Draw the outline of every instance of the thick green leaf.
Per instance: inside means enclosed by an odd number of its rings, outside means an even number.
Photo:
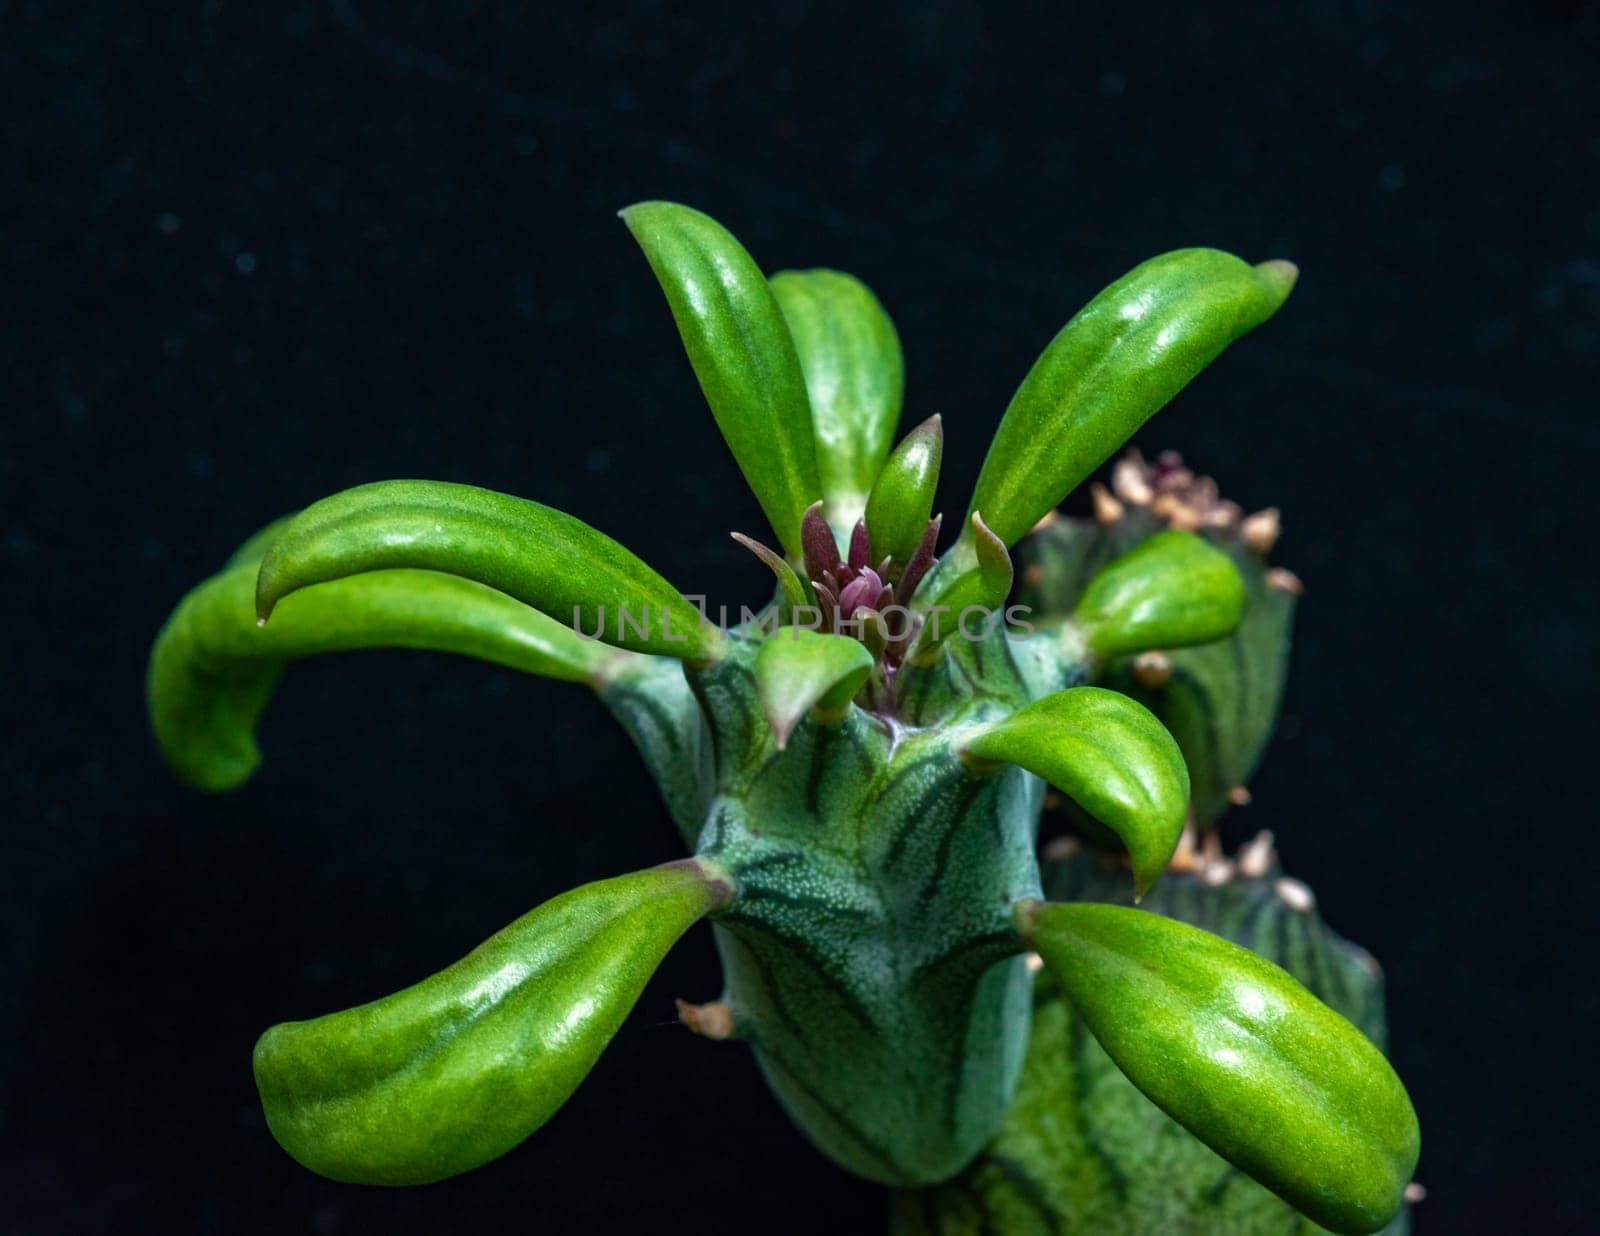
[[[1293,590],[1278,585],[1260,553],[1244,543],[1234,528],[1205,533],[1208,543],[1231,558],[1244,584],[1243,615],[1232,635],[1189,647],[1163,646],[1160,667],[1128,656],[1099,657],[1097,683],[1130,695],[1151,709],[1178,741],[1191,776],[1191,809],[1198,824],[1209,825],[1227,810],[1237,787],[1247,786],[1275,726],[1284,687],[1296,597]],[[1034,621],[1074,612],[1097,572],[1165,528],[1147,506],[1131,504],[1117,518],[1104,523],[1092,518],[1059,517],[1023,540],[1017,551],[1020,585],[1015,601],[1028,606]]]
[[[598,682],[605,661],[615,655],[599,643],[580,641],[568,627],[485,585],[431,571],[384,570],[328,584],[288,597],[265,628],[256,621],[253,602],[257,571],[252,563],[231,568],[199,586],[182,601],[156,640],[149,664],[147,690],[152,725],[166,757],[184,779],[199,789],[233,789],[251,775],[261,759],[253,731],[287,662],[324,653],[382,647],[401,647],[464,654],[537,675],[573,681]]]
[[[1020,924],[1108,1055],[1153,1102],[1223,1157],[1323,1226],[1340,1233],[1371,1233],[1383,1227],[1398,1210],[1420,1150],[1416,1116],[1403,1085],[1377,1047],[1271,961],[1198,928],[1154,914],[1108,904],[1027,905],[1019,914]]]
[[[1190,532],[1171,530],[1156,534],[1094,574],[1073,614],[1093,650],[1102,657],[1155,649],[1169,649],[1210,642],[1232,634],[1243,616],[1245,593],[1240,573],[1228,555]]]
[[[1037,977],[1026,1065],[1003,1129],[968,1170],[934,1189],[897,1197],[891,1236],[1326,1236],[1326,1230],[1225,1162],[1142,1095],[1094,1039],[1048,969]],[[1262,875],[1241,872],[1219,885],[1197,871],[1169,871],[1141,904],[1147,910],[1201,926],[1276,962],[1381,1047],[1384,1041],[1383,978],[1369,955],[1327,928],[1313,906],[1279,892],[1284,873],[1273,862]],[[1049,899],[1127,903],[1123,884],[1090,847],[1044,863],[1044,886]],[[1409,1236],[1407,1206],[1382,1230],[1383,1236]]]
[[[668,202],[644,202],[625,209],[620,215],[640,245],[665,292],[692,365],[724,439],[791,560],[800,561],[799,526],[805,509],[823,496],[805,379],[790,331],[769,284],[747,252],[720,223],[688,207]]]
[[[179,604],[156,639],[147,671],[147,701],[153,730],[169,763],[190,785],[213,792],[233,788],[247,780],[261,760],[253,732],[287,662],[323,653],[380,647],[404,647],[468,655],[533,674],[572,681],[599,682],[605,662],[620,655],[597,643],[581,640],[566,626],[482,584],[430,571],[386,570],[318,586],[285,599],[266,628],[257,623],[254,603],[259,557],[270,537],[258,536],[236,553],[225,570],[195,588]]]
[[[1078,687],[1049,695],[988,726],[961,743],[965,753],[982,759],[1016,764],[1051,783],[1119,836],[1131,855],[1136,891],[1140,894],[1154,883],[1169,862],[1182,832],[1189,794],[1188,774],[1175,741],[1147,709],[1124,696],[1097,687]]]
[[[872,655],[863,644],[854,639],[791,626],[780,628],[762,644],[755,665],[756,684],[761,703],[780,749],[785,747],[794,727],[810,712],[825,723],[839,721],[848,710],[855,694],[865,682],[875,663]]]
[[[384,568],[411,567],[444,572],[483,583],[608,644],[682,659],[701,660],[718,656],[725,638],[669,583],[622,546],[572,516],[537,503],[466,485],[421,481],[389,481],[360,486],[319,501],[294,518],[275,538],[262,563],[257,592],[257,612],[264,620],[281,599],[307,586]]]
[[[1162,683],[1143,681],[1133,660],[1117,660],[1102,684],[1124,692],[1146,704],[1176,738],[1191,774],[1191,809],[1199,825],[1208,825],[1229,809],[1238,787],[1247,786],[1274,730],[1284,690],[1296,597],[1293,591],[1273,584],[1267,566],[1248,547],[1225,543],[1246,585],[1243,619],[1231,637],[1164,653],[1169,675]]]
[[[971,503],[1008,547],[1014,544],[1230,343],[1270,317],[1288,296],[1297,273],[1291,263],[1275,261],[1253,266],[1218,250],[1197,248],[1173,251],[1147,261],[1101,292],[1062,329],[1035,363],[1011,401],[986,457]]]
[[[901,408],[904,384],[902,352],[893,323],[869,288],[851,275],[828,269],[779,272],[771,277],[771,287],[790,330],[802,368],[814,425],[817,461],[829,522],[843,528],[853,527],[888,451]]]
[[[942,460],[943,438],[941,418],[936,414],[912,430],[893,451],[874,482],[865,508],[871,548],[870,559],[875,564],[892,558],[891,579],[909,562],[929,523]]]
[[[728,900],[730,887],[703,863],[687,860],[580,887],[538,907],[438,974],[384,999],[307,1021],[282,1023],[265,1032],[254,1050],[254,1071],[268,1124],[278,1141],[301,1165],[337,1181],[392,1185],[428,1183],[469,1170],[504,1154],[541,1126],[576,1089],[623,1022],[664,955],[690,925]]]

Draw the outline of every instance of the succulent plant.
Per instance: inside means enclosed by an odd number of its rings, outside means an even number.
[[[1237,504],[1222,497],[1215,481],[1190,469],[1176,452],[1166,452],[1150,463],[1134,450],[1116,462],[1109,487],[1092,485],[1092,518],[1047,517],[1019,547],[1020,577],[1016,600],[1041,616],[1070,614],[1078,606],[1092,577],[1109,562],[1169,529],[1191,531],[1231,557],[1245,585],[1246,602],[1238,628],[1227,638],[1183,649],[1150,649],[1115,660],[1101,671],[1103,683],[1138,699],[1152,709],[1178,740],[1191,775],[1191,806],[1197,833],[1213,836],[1215,823],[1229,807],[1249,802],[1248,782],[1275,727],[1286,676],[1292,618],[1302,584],[1291,570],[1270,564],[1269,555],[1281,531],[1277,507],[1246,514]]]
[[[849,1171],[893,1186],[935,1185],[965,1168],[1001,1128],[1024,1063],[1033,997],[1028,953],[1041,952],[1117,1065],[1182,1126],[1304,1212],[1338,1231],[1374,1231],[1393,1215],[1417,1154],[1416,1120],[1403,1088],[1377,1048],[1284,971],[1225,940],[1141,909],[1044,901],[1035,837],[1046,782],[1068,796],[1127,850],[1133,892],[1146,891],[1165,871],[1183,832],[1191,785],[1178,745],[1147,707],[1095,681],[1122,657],[1216,641],[1239,623],[1246,590],[1229,556],[1188,531],[1166,530],[1100,569],[1071,613],[1036,623],[1012,606],[1012,547],[1230,342],[1270,317],[1292,288],[1294,267],[1189,248],[1148,260],[1098,295],[1047,346],[1004,413],[966,512],[942,553],[933,502],[944,429],[926,421],[890,452],[904,384],[897,335],[877,300],[858,280],[827,270],[765,276],[724,227],[690,208],[653,201],[622,212],[664,290],[711,412],[770,524],[776,547],[738,537],[776,576],[772,600],[719,622],[610,537],[551,507],[462,485],[393,480],[338,493],[265,530],[179,604],[152,650],[148,702],[167,759],[193,784],[218,791],[243,783],[258,761],[252,730],[285,663],[316,652],[387,644],[455,652],[590,686],[629,732],[653,772],[691,858],[582,887],[538,907],[447,970],[381,1001],[266,1031],[253,1062],[269,1128],[296,1160],[335,1180],[422,1184],[473,1168],[519,1144],[568,1098],[623,1021],[662,954],[698,919],[711,919],[727,985],[720,1001],[681,1009],[692,1029],[749,1043],[781,1104],[819,1147]]]
[[[1134,451],[1115,465],[1111,488],[1093,486],[1093,518],[1047,518],[1019,547],[1019,600],[1041,615],[1072,613],[1101,565],[1169,528],[1191,529],[1231,556],[1246,583],[1245,615],[1232,635],[1211,644],[1173,651],[1146,651],[1105,666],[1105,679],[1145,702],[1175,735],[1191,773],[1192,819],[1165,875],[1142,904],[1143,908],[1214,932],[1281,966],[1381,1047],[1386,1040],[1382,973],[1373,957],[1324,925],[1309,887],[1283,874],[1271,832],[1261,831],[1230,858],[1223,853],[1216,822],[1226,809],[1251,801],[1246,785],[1273,730],[1286,676],[1290,622],[1301,585],[1292,573],[1267,561],[1280,527],[1275,508],[1247,516],[1170,451],[1149,464]],[[1150,1103],[1113,1063],[1050,971],[1036,976],[1033,1026],[1021,1084],[1002,1131],[966,1171],[937,1187],[897,1192],[891,1216],[894,1236],[999,1232],[1052,1236],[1159,1232],[1175,1236],[1227,1236],[1323,1230],[1248,1178]],[[1092,822],[1062,802],[1065,817],[1079,831],[1045,845],[1044,887],[1058,901],[1127,902],[1126,863]],[[1402,1236],[1409,1226],[1403,1210],[1383,1229],[1387,1236]]]
[[[1192,1136],[1140,1093],[1102,1048],[1048,969],[1036,974],[1032,1031],[1021,1083],[1002,1130],[973,1164],[952,1180],[927,1189],[896,1191],[892,1212],[892,1236],[965,1236],[999,1232],[1012,1236],[1142,1236],[1273,1236],[1324,1231]],[[1235,859],[1193,859],[1169,871],[1142,902],[1144,909],[1210,930],[1279,964],[1379,1046],[1386,1040],[1381,973],[1371,955],[1327,928],[1306,885],[1283,874],[1267,833],[1246,844]],[[1096,848],[1068,843],[1056,846],[1044,865],[1047,895],[1063,901],[1126,901],[1126,868]],[[1383,1228],[1384,1236],[1401,1236],[1409,1229],[1405,1209]]]

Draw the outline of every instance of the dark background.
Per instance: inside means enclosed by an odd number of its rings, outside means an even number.
[[[5,611],[0,881],[0,1226],[11,1232],[187,1231],[879,1230],[879,1192],[836,1172],[785,1123],[741,1047],[695,1040],[672,1022],[671,996],[714,997],[715,959],[703,929],[674,954],[588,1082],[550,1126],[498,1164],[433,1188],[387,1193],[324,1183],[294,1166],[263,1129],[247,1062],[254,1036],[273,1021],[347,1006],[413,982],[558,890],[675,856],[673,835],[632,749],[583,691],[467,662],[398,653],[356,654],[292,671],[264,725],[265,768],[242,793],[211,799],[184,791],[161,767],[143,724],[140,676],[151,637],[177,598],[266,520],[354,482],[422,474],[538,497],[607,529],[685,588],[743,601],[771,586],[725,535],[762,526],[706,414],[653,278],[613,211],[641,197],[684,199],[723,219],[766,266],[833,264],[864,276],[898,320],[909,372],[907,421],[946,414],[945,510],[961,506],[1013,385],[1057,327],[1100,286],[1151,253],[1194,243],[1298,261],[1303,281],[1280,317],[1228,353],[1136,440],[1181,449],[1247,506],[1282,505],[1288,529],[1279,557],[1307,580],[1285,723],[1235,830],[1268,825],[1333,922],[1387,964],[1395,1056],[1424,1124],[1419,1233],[1600,1231],[1596,1178],[1578,1122],[1593,1095],[1595,580],[1592,553],[1600,232],[1594,4],[1312,4],[1293,11],[1102,6],[1046,19],[946,4],[564,13],[522,4],[360,3],[0,6],[5,85],[0,445]]]

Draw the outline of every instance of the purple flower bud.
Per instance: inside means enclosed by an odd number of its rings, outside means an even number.
[[[853,617],[858,608],[870,608],[877,600],[884,586],[878,574],[870,568],[864,568],[858,574],[856,578],[844,586],[839,595],[839,610],[844,617]]]
[[[848,561],[850,566],[858,571],[865,569],[869,566],[870,542],[867,527],[864,519],[859,519],[852,532],[849,548]]]
[[[833,633],[837,628],[838,603],[834,592],[825,583],[813,580],[813,585],[823,617],[823,629]]]
[[[942,515],[931,519],[899,582],[897,593],[903,603],[909,604],[921,580],[933,563],[933,551],[942,522]]]
[[[822,579],[828,571],[836,571],[840,565],[840,559],[831,529],[821,514],[822,503],[818,502],[808,509],[803,516],[801,531],[802,549],[807,574],[812,580]]]

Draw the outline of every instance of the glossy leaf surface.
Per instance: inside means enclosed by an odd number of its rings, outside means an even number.
[[[821,720],[838,720],[849,707],[852,699],[873,669],[873,655],[856,639],[793,627],[782,627],[762,644],[755,663],[756,684],[763,710],[782,749],[796,725],[815,708]]]
[[[987,522],[1007,546],[1012,546],[1230,343],[1270,317],[1288,296],[1297,273],[1289,262],[1268,262],[1253,266],[1219,250],[1198,248],[1173,251],[1145,262],[1100,293],[1064,327],[1037,360],[1012,399],[986,457],[969,510],[983,510]]]
[[[891,580],[909,563],[930,521],[942,458],[943,435],[941,418],[933,416],[912,430],[892,452],[873,484],[866,506],[866,519],[871,538],[871,561],[877,563],[886,558],[892,559]]]
[[[1003,606],[1013,584],[1014,570],[1007,548],[986,526],[980,513],[975,512],[968,522],[974,550],[974,565],[964,573],[948,579],[939,589],[939,575],[931,576],[929,585],[919,593],[916,608],[926,613],[926,622],[910,654],[912,661],[926,661],[948,639],[972,631],[988,630],[982,637],[1003,638]],[[973,622],[968,629],[962,626],[962,615],[979,610],[993,616],[983,629]]]
[[[1148,1100],[1106,1054],[1046,968],[1036,977],[1026,1065],[1003,1129],[967,1171],[933,1189],[899,1194],[891,1236],[1299,1236],[1325,1236],[1327,1231],[1222,1159]],[[1260,875],[1240,873],[1220,885],[1199,870],[1169,871],[1141,903],[1145,910],[1175,918],[1224,936],[1278,964],[1380,1046],[1385,1042],[1382,975],[1369,955],[1325,926],[1313,905],[1280,894],[1283,870],[1271,862]],[[1064,901],[1127,901],[1126,879],[1091,848],[1043,864],[1045,896]],[[1409,1236],[1407,1207],[1382,1231],[1384,1236]]]
[[[257,613],[266,618],[281,599],[307,586],[384,568],[409,567],[445,572],[483,583],[611,645],[680,658],[701,659],[717,656],[724,639],[672,585],[619,544],[574,517],[541,504],[466,485],[423,481],[388,481],[356,487],[317,502],[297,516],[280,532],[263,559],[257,590]]]
[[[676,203],[653,201],[630,206],[620,214],[644,252],[665,293],[692,366],[725,441],[791,560],[800,559],[799,524],[805,509],[823,496],[806,383],[794,342],[771,287],[751,257],[726,228],[702,213]]]
[[[257,564],[245,546],[224,571],[193,589],[176,608],[154,643],[147,673],[147,702],[154,732],[167,760],[186,782],[204,790],[228,790],[245,782],[261,761],[254,729],[287,662],[319,654],[377,647],[402,647],[467,655],[532,674],[572,681],[596,682],[606,661],[618,655],[601,644],[579,640],[568,627],[485,585],[431,571],[385,570],[322,585],[287,598],[266,627],[258,625],[254,610]]]
[[[1091,579],[1073,614],[1095,652],[1103,657],[1154,649],[1169,649],[1210,642],[1233,633],[1243,616],[1245,589],[1238,570],[1228,555],[1190,532],[1171,530],[1156,534],[1106,566]]]
[[[1397,1211],[1420,1150],[1416,1116],[1403,1086],[1380,1051],[1347,1020],[1327,1007],[1280,967],[1215,935],[1162,916],[1118,906],[1075,902],[1024,909],[1021,925],[1096,1038],[1139,1090],[1208,1146],[1314,1220],[1337,1233],[1370,1233],[1383,1227]]]
[[[1181,835],[1189,796],[1188,774],[1175,740],[1146,708],[1117,693],[1097,687],[1079,687],[1055,693],[1022,708],[963,742],[963,751],[983,759],[1014,764],[1048,781],[1117,834],[1131,855],[1136,890],[1141,892],[1151,886],[1166,867]]]
[[[813,421],[818,469],[829,520],[847,528],[855,522],[888,452],[901,409],[904,385],[903,353],[892,321],[870,289],[851,275],[828,269],[778,272],[769,281],[794,341],[803,373]]]
[[[439,974],[382,1000],[307,1021],[283,1023],[265,1032],[255,1048],[254,1071],[269,1126],[280,1144],[301,1164],[331,1179],[368,1184],[420,1184],[461,1173],[504,1154],[543,1124],[575,1090],[622,1023],[663,956],[689,926],[725,900],[729,889],[695,863],[686,861],[584,886],[542,904]]]

